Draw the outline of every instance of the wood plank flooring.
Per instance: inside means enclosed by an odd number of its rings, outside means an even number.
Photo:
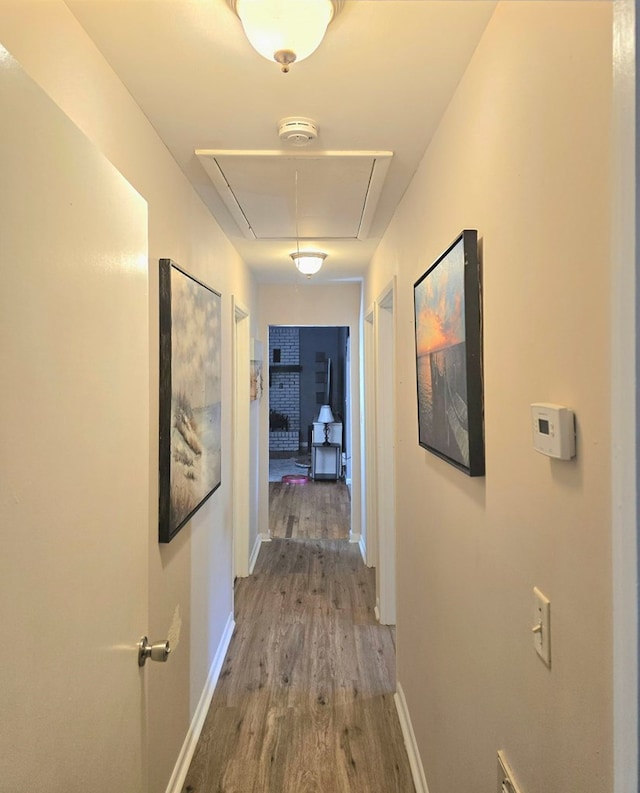
[[[279,482],[269,482],[269,526],[272,538],[294,538],[337,539],[348,538],[350,525],[350,498],[348,486],[342,482],[312,480],[304,484],[291,484]]]
[[[393,699],[395,675],[394,635],[391,628],[378,625],[374,616],[374,573],[363,564],[357,545],[344,540],[275,539],[262,545],[254,575],[236,582],[236,628],[182,793],[415,793]]]

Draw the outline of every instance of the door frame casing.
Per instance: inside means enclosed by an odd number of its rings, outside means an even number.
[[[365,485],[363,489],[363,532],[361,544],[361,552],[368,567],[378,568],[378,554],[377,537],[378,531],[376,489],[377,478],[376,467],[376,429],[375,370],[375,305],[372,304],[365,314],[363,326],[363,353],[364,367],[361,391],[363,402],[364,427],[363,440],[364,446],[362,480]]]
[[[395,372],[396,302],[397,283],[395,275],[392,280],[379,295],[374,305],[375,367],[376,448],[375,483],[377,528],[377,617],[382,624],[396,625],[396,528],[395,445],[396,429],[394,392],[396,380]]]
[[[638,254],[636,208],[638,204],[638,165],[637,112],[639,108],[636,74],[636,45],[639,19],[637,0],[613,0],[613,153],[611,347],[612,508],[613,616],[614,793],[627,793],[638,790],[638,753],[639,749],[638,708],[638,494],[638,444],[636,434],[640,405],[637,386],[638,352],[636,333],[639,324],[638,309]]]
[[[249,310],[232,295],[233,339],[233,439],[232,462],[233,477],[232,481],[233,503],[233,578],[249,576],[250,473],[250,331]]]

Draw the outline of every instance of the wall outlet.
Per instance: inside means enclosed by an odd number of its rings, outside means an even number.
[[[540,590],[534,587],[534,608],[532,632],[534,644],[536,651],[545,664],[549,667],[551,666],[550,627],[550,601]]]

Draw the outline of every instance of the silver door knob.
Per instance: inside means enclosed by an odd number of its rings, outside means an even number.
[[[169,641],[162,642],[150,645],[147,637],[144,635],[138,643],[138,665],[141,667],[145,665],[147,659],[149,658],[153,661],[162,662],[166,662],[171,651]]]

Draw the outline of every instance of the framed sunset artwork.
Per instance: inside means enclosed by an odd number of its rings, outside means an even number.
[[[483,476],[485,472],[483,412],[481,283],[478,256],[477,230],[464,230],[414,285],[414,295],[419,445],[471,476]]]

